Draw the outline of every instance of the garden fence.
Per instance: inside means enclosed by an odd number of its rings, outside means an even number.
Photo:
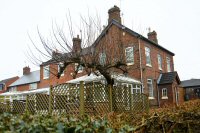
[[[128,112],[133,113],[144,112],[148,113],[149,109],[149,103],[148,98],[145,94],[139,93],[132,93],[130,88],[123,86],[107,86],[103,84],[99,83],[91,83],[85,84],[81,81],[79,85],[71,84],[66,84],[68,83],[58,85],[54,87],[50,87],[50,94],[31,94],[26,96],[26,100],[13,100],[12,102],[8,101],[0,100],[0,112],[10,112],[20,114],[28,112],[32,114],[40,114],[63,115],[80,115],[84,114],[95,115],[99,115],[108,113],[112,111],[120,113],[123,112]]]

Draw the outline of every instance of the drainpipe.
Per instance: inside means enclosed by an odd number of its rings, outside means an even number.
[[[144,87],[143,82],[143,78],[142,65],[142,60],[141,49],[140,38],[141,36],[138,37],[139,48],[139,52],[140,64],[140,78],[142,85],[142,93],[144,93]]]
[[[162,76],[162,74],[160,74],[158,79],[157,82],[157,86],[156,84],[157,90],[157,96],[158,98],[157,97],[158,103],[159,108],[160,106],[160,97],[158,85]]]

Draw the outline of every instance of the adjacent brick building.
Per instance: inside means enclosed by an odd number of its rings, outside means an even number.
[[[24,91],[29,90],[38,89],[39,84],[40,80],[40,72],[39,70],[31,72],[29,67],[27,66],[28,67],[24,67],[23,70],[23,76],[21,77],[17,80],[11,84],[9,86],[9,91],[11,92],[20,91]]]
[[[121,23],[120,9],[116,5],[108,11],[108,24],[96,40],[93,45],[96,50],[103,46],[109,45],[111,49],[117,47],[117,44],[121,44],[123,46],[121,47],[125,52],[123,53],[131,53],[131,57],[127,63],[128,72],[128,76],[138,80],[142,83],[143,86],[140,91],[148,95],[150,100],[151,106],[162,106],[166,104],[178,104],[183,102],[183,92],[181,87],[179,86],[180,82],[177,72],[174,71],[174,64],[173,57],[175,54],[162,46],[158,43],[157,34],[155,31],[148,33],[147,38],[137,33],[123,25]],[[44,72],[46,67],[46,69],[56,73],[58,70],[58,62],[51,63],[51,61],[47,61],[41,65],[40,77],[41,81],[39,86],[44,87],[49,85],[54,85],[65,82],[72,79],[72,75],[75,67],[74,65],[69,66],[65,69],[64,74],[60,79],[57,79],[56,76],[50,73],[48,76],[43,76],[48,72]],[[81,41],[78,37],[73,39],[74,43],[73,49],[75,50],[79,49],[81,46]],[[163,75],[174,75],[166,84],[160,83],[160,78],[164,78]],[[110,44],[106,43],[106,38],[113,38],[109,43]],[[86,73],[84,71],[77,76],[85,75]],[[165,99],[161,96],[163,91]]]
[[[15,77],[14,77],[6,79],[0,81],[0,94],[6,92],[8,89],[9,85],[16,81],[19,77],[17,76]]]

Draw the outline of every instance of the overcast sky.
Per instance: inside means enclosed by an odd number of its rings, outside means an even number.
[[[181,80],[196,78],[200,78],[200,6],[200,0],[120,0],[95,0],[0,0],[0,53],[0,80],[3,79],[15,76],[21,76],[23,67],[27,65],[31,67],[31,70],[40,69],[28,61],[25,54],[27,50],[27,45],[32,45],[27,34],[28,32],[33,40],[38,40],[37,31],[37,25],[43,34],[48,34],[52,26],[52,20],[61,25],[66,22],[66,14],[70,11],[72,17],[76,18],[82,15],[87,15],[88,13],[95,15],[97,11],[104,25],[107,24],[107,10],[115,5],[120,7],[123,14],[123,23],[128,27],[146,36],[147,30],[149,27],[157,32],[158,40],[159,44],[171,51],[175,53],[174,61],[175,69],[178,73]]]

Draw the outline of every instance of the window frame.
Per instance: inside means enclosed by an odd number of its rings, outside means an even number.
[[[152,79],[147,79],[147,87],[148,87],[149,99],[154,99],[154,87],[153,87],[153,80]],[[151,85],[151,88],[148,86]],[[151,89],[151,90],[150,90]],[[151,91],[151,92],[150,92]]]
[[[29,90],[33,90],[37,89],[37,83],[33,83],[29,84]],[[35,85],[34,87],[32,86]]]
[[[17,87],[15,85],[13,88],[12,86],[9,90],[9,92],[17,92]]]
[[[105,52],[101,52],[100,54],[99,52],[99,62],[101,65],[105,65],[106,63],[106,57],[107,59],[106,54]]]
[[[162,88],[162,99],[168,99],[168,97],[167,88]]]
[[[162,58],[160,54],[157,54],[158,64],[158,69],[161,70],[162,70]]]
[[[3,91],[4,89],[4,84],[0,84],[0,91]]]
[[[132,89],[131,94],[135,94],[139,93],[140,95],[141,91],[141,85],[135,84],[133,85],[131,91]],[[134,91],[135,89],[135,93]]]
[[[48,65],[44,66],[43,67],[43,79],[49,79],[50,77],[50,71],[49,73],[50,69],[50,66]],[[46,71],[48,74],[45,74]]]
[[[78,73],[84,72],[83,71],[83,66],[81,64],[78,69]],[[78,67],[78,63],[75,63],[75,72],[77,68]]]
[[[134,47],[126,47],[125,50],[126,64],[129,65],[133,65],[134,63]],[[126,56],[129,55],[131,56]]]
[[[61,61],[58,65],[58,73],[60,70],[60,66],[65,64],[62,63]],[[64,76],[64,74],[65,70],[64,70],[60,76]]]
[[[172,71],[171,68],[171,61],[170,57],[166,57],[167,70],[167,72],[171,72]]]
[[[145,52],[146,62],[146,66],[152,67],[151,56],[151,49],[149,47],[145,47]],[[148,60],[149,58],[149,62]]]

